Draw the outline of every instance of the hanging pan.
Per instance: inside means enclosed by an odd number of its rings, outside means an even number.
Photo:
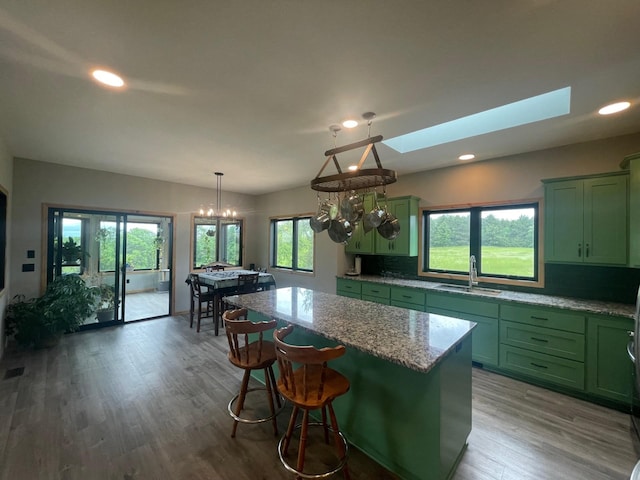
[[[397,218],[390,213],[386,212],[385,218],[381,224],[377,228],[378,233],[387,240],[393,240],[399,235],[400,231],[400,224]]]
[[[340,212],[341,216],[352,224],[359,222],[362,218],[364,211],[362,198],[354,191],[353,191],[343,199],[340,204],[341,205]]]
[[[377,194],[378,193],[374,193],[375,204],[373,209],[363,217],[363,226],[365,233],[367,233],[372,230],[378,227],[382,223],[385,218],[386,213],[385,209],[381,208],[378,203]]]
[[[346,220],[341,218],[337,218],[339,219],[332,220],[328,229],[328,232],[330,239],[336,243],[346,244],[351,236],[353,230],[351,224]]]

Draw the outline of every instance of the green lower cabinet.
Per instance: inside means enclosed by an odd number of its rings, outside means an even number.
[[[503,320],[500,325],[500,334],[501,342],[513,346],[527,349],[576,361],[583,362],[585,346],[584,335],[570,332],[522,324]]]
[[[336,294],[342,296],[360,299],[361,297],[362,282],[358,281],[341,278],[337,278]]]
[[[387,298],[382,298],[373,296],[363,295],[361,297],[362,300],[369,301],[377,303],[386,305],[390,305],[390,300]]]
[[[359,293],[347,291],[337,291],[337,293],[336,294],[340,296],[352,298],[357,299],[361,299],[361,294]]]
[[[486,366],[498,367],[498,319],[471,314],[451,311],[432,307],[428,307],[428,312],[453,317],[475,322],[477,324],[472,333],[472,360]]]
[[[411,310],[421,311],[425,312],[425,300],[426,294],[424,290],[407,287],[392,286],[390,290],[390,305]]]
[[[427,311],[439,314],[476,322],[477,326],[473,329],[472,360],[485,366],[498,367],[499,361],[499,319],[499,307],[498,303],[481,299],[460,295],[445,293],[430,293],[427,297]]]
[[[587,389],[590,394],[612,400],[629,404],[632,393],[632,375],[633,367],[626,350],[629,339],[628,332],[633,330],[633,320],[628,318],[606,317],[587,317]]]
[[[391,305],[418,311],[425,311],[426,293],[424,290],[407,287],[401,287],[393,286],[390,290]]]
[[[504,344],[500,345],[500,368],[512,372],[525,375],[534,379],[552,383],[580,391],[584,390],[585,367],[584,363],[557,357]]]
[[[422,305],[405,302],[395,300],[391,300],[389,305],[393,306],[407,309],[412,310],[423,312],[425,311],[425,308],[424,304]]]

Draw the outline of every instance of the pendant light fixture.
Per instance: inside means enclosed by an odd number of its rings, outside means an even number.
[[[227,218],[235,218],[237,215],[237,211],[230,209],[221,209],[222,197],[222,191],[221,187],[223,172],[214,172],[216,176],[216,184],[217,188],[216,193],[216,204],[214,209],[213,204],[209,204],[208,209],[201,205],[199,211],[200,216],[205,216],[212,219]]]

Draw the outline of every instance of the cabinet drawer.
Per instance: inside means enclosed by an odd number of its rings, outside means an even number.
[[[481,300],[469,299],[462,296],[463,295],[429,293],[427,300],[427,306],[430,307],[471,314],[478,315],[485,317],[489,317],[498,318],[499,308],[498,304]]]
[[[387,305],[391,304],[389,298],[385,298],[381,297],[373,296],[362,294],[361,299],[367,301],[383,304]]]
[[[425,304],[425,299],[426,295],[424,291],[417,289],[398,287],[391,287],[391,299],[395,301],[417,305],[422,307],[423,311]]]
[[[538,326],[584,334],[585,330],[585,317],[581,314],[548,309],[542,309],[534,307],[507,305],[501,305],[500,314],[501,319],[525,324]]]
[[[425,311],[425,309],[424,305],[420,305],[411,303],[404,302],[396,300],[391,300],[389,305],[406,309],[420,311]]]
[[[362,282],[351,280],[339,278],[337,280],[337,291],[343,293],[343,292],[356,293],[360,296],[361,292]]]
[[[584,335],[571,332],[550,329],[507,321],[500,322],[500,341],[511,346],[519,347],[568,359],[583,362],[585,357],[585,339]]]
[[[361,292],[363,296],[376,297],[388,300],[390,297],[390,286],[372,283],[362,282]]]
[[[500,349],[500,367],[506,370],[536,378],[537,379],[578,390],[584,390],[584,378],[585,374],[584,363],[565,359],[530,351],[507,345],[501,344]]]
[[[361,297],[360,293],[356,292],[340,291],[339,289],[337,292],[337,295],[345,297],[353,298],[357,299],[361,299]]]

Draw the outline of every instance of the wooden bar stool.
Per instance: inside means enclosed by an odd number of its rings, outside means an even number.
[[[343,355],[346,351],[344,346],[318,349],[312,346],[296,346],[285,343],[283,339],[293,331],[293,324],[274,331],[274,340],[280,375],[276,386],[282,396],[293,404],[293,409],[288,426],[287,431],[278,443],[278,455],[285,468],[299,478],[326,478],[342,470],[345,480],[350,478],[347,466],[348,445],[344,436],[339,430],[338,423],[332,405],[335,398],[348,392],[350,385],[349,380],[338,372],[327,367],[327,362]],[[325,442],[328,443],[328,431],[333,433],[338,460],[337,466],[328,472],[318,473],[305,473],[304,468],[308,426],[322,426],[324,430]],[[301,428],[296,469],[288,464],[285,460],[294,429]],[[322,422],[309,423],[309,411],[321,409]],[[300,409],[304,411],[301,425],[295,425]],[[327,423],[327,410],[330,418],[330,427]]]
[[[276,319],[268,322],[252,322],[247,319],[247,309],[226,310],[223,315],[230,350],[228,356],[229,361],[234,365],[245,370],[244,371],[240,392],[232,398],[228,405],[228,412],[234,419],[231,437],[235,437],[238,422],[252,424],[273,421],[274,435],[278,435],[276,416],[282,410],[284,403],[278,394],[275,384],[275,378],[272,366],[276,360],[275,348],[273,342],[263,340],[263,333],[276,327]],[[270,411],[270,415],[264,418],[252,419],[244,418],[240,416],[245,404],[246,397],[248,392],[266,389]],[[249,389],[248,384],[252,370],[264,370],[265,387]],[[257,340],[251,341],[249,334],[258,334]],[[277,412],[274,406],[274,397],[278,408]]]

